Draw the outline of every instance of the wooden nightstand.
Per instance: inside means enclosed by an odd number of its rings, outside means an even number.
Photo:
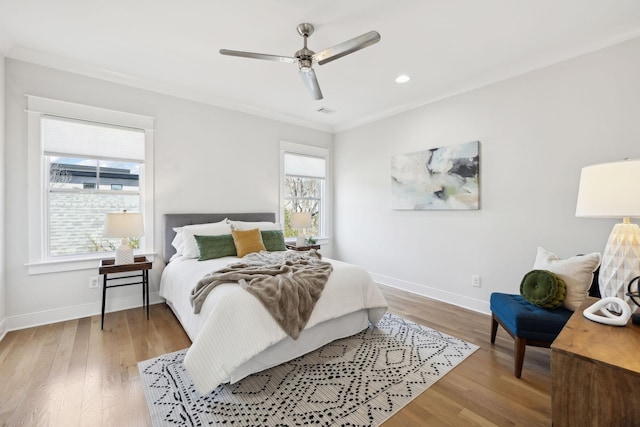
[[[298,251],[308,251],[312,249],[318,250],[322,247],[318,244],[308,245],[302,246],[298,246],[297,247],[295,243],[286,243],[285,245],[287,249]]]
[[[629,323],[625,326],[613,326],[601,324],[587,319],[583,316],[583,310],[599,300],[589,296],[574,313],[551,345],[551,368],[552,422],[553,426],[588,425],[636,425],[640,419],[640,407],[634,403],[634,399],[640,392],[640,362],[638,355],[640,348],[640,326]]]
[[[99,274],[103,276],[103,283],[101,321],[101,330],[104,326],[105,303],[106,297],[106,290],[110,288],[140,284],[142,283],[143,305],[146,309],[147,319],[149,319],[149,271],[152,267],[152,262],[143,256],[136,256],[133,264],[127,264],[115,265],[115,258],[106,259],[102,260],[99,269]],[[108,285],[108,281],[135,278],[141,280],[122,283]],[[130,273],[128,272],[140,271],[137,274],[113,277],[109,278],[108,275],[119,273]]]

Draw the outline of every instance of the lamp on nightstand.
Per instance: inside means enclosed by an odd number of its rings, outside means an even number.
[[[629,303],[630,299],[626,296],[627,286],[632,279],[640,275],[640,226],[630,223],[630,217],[640,217],[640,160],[626,160],[621,162],[601,164],[584,167],[581,172],[576,211],[576,216],[583,217],[623,218],[622,222],[615,225],[608,239],[602,258],[599,277],[599,285],[601,296],[606,297],[614,296],[622,299]]]
[[[301,247],[306,245],[305,238],[304,229],[311,227],[311,214],[308,212],[295,212],[291,214],[290,227],[293,229],[298,229],[298,234],[296,244],[296,246]]]
[[[121,238],[121,246],[116,250],[115,263],[117,265],[134,263],[134,259],[133,250],[129,244],[129,238],[134,237],[140,237],[144,235],[144,228],[142,214],[138,213],[130,213],[125,210],[120,213],[107,213],[104,230],[104,236],[110,238]]]

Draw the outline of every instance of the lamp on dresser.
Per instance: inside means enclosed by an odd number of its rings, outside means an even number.
[[[300,247],[305,246],[306,242],[306,238],[304,230],[312,226],[311,218],[311,214],[308,212],[294,212],[291,214],[290,227],[293,229],[298,229],[298,232],[296,245]]]
[[[121,246],[116,250],[115,265],[130,264],[134,263],[133,249],[131,248],[129,238],[134,237],[140,237],[144,235],[144,228],[142,214],[138,213],[131,213],[124,210],[123,212],[113,213],[107,213],[104,230],[104,236],[110,238],[121,238]]]
[[[622,222],[615,225],[609,237],[603,253],[599,277],[599,284],[600,292],[603,298],[612,296],[620,298],[629,303],[630,299],[626,296],[627,286],[632,279],[640,275],[640,227],[630,221],[630,217],[640,217],[640,160],[625,160],[625,161],[601,164],[584,167],[581,172],[576,211],[577,217],[622,218]],[[634,305],[629,304],[633,310]]]

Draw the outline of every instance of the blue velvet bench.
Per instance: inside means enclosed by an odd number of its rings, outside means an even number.
[[[514,374],[516,378],[521,377],[526,345],[549,348],[568,320],[573,312],[562,307],[551,309],[542,308],[526,301],[521,295],[500,293],[493,292],[490,297],[491,323],[491,344],[495,343],[498,325],[502,326],[515,341],[514,355],[515,359]],[[590,296],[600,297],[598,286],[598,271],[596,271],[589,292]]]
[[[573,312],[561,307],[554,309],[545,309],[529,303],[520,295],[497,293],[492,293],[490,299],[490,308],[492,313],[491,344],[495,343],[498,325],[502,326],[515,340],[515,365],[514,374],[517,378],[521,377],[526,345],[549,348],[568,320]]]

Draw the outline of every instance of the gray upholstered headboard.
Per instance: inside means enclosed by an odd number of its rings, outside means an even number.
[[[264,221],[275,222],[275,213],[195,213],[191,214],[164,214],[163,258],[166,264],[176,252],[175,248],[171,244],[176,234],[172,228],[188,225],[209,223],[214,222],[218,222],[226,218],[232,220],[254,222]]]

